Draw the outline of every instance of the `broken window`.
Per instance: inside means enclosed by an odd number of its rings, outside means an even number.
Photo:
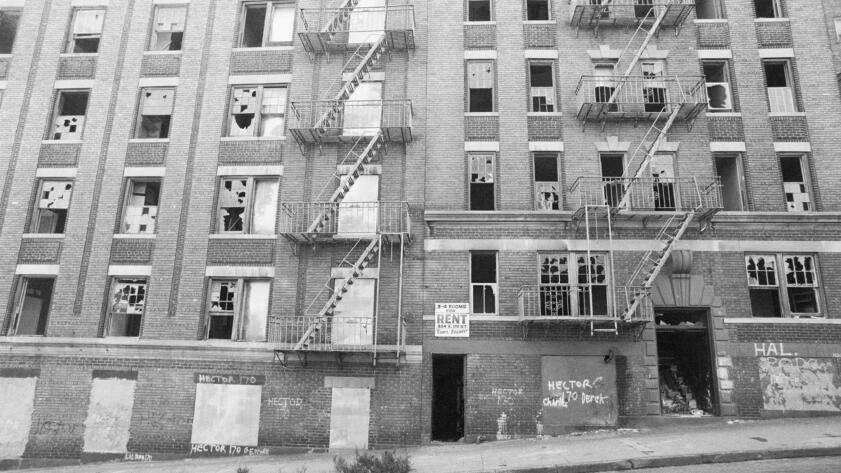
[[[720,0],[696,0],[696,13],[698,19],[720,19],[724,18],[724,14],[723,7]]]
[[[649,170],[653,185],[653,206],[655,210],[662,211],[672,211],[676,209],[679,204],[678,200],[679,194],[676,188],[677,184],[674,163],[674,156],[671,154],[661,154],[663,153],[652,156],[649,162]]]
[[[469,187],[470,210],[495,210],[494,176],[495,172],[494,165],[494,155],[469,155],[469,174],[470,178]]]
[[[467,21],[471,22],[492,21],[492,11],[491,0],[468,0],[468,14]]]
[[[746,265],[752,312],[754,317],[780,317],[817,316],[820,312],[818,293],[819,285],[815,257],[811,255],[750,255],[746,256]],[[785,271],[781,274],[777,271],[780,266]]]
[[[270,235],[275,233],[277,206],[278,182],[277,178],[265,178],[233,177],[222,179],[219,200],[219,231],[225,233],[265,234]]]
[[[497,312],[497,268],[496,253],[488,252],[471,252],[470,256],[471,260],[471,305],[473,314],[482,315],[495,315]]]
[[[529,62],[530,92],[530,111],[535,112],[555,112],[555,94],[553,67],[552,63],[540,62]]]
[[[16,298],[16,305],[7,335],[44,335],[49,313],[54,284],[54,278],[20,277]]]
[[[527,0],[526,4],[527,16],[527,20],[532,21],[545,21],[550,20],[550,0]]]
[[[702,67],[705,78],[708,101],[708,110],[713,112],[724,111],[732,111],[733,107],[728,62],[719,62],[703,61]]]
[[[763,66],[771,113],[792,113],[798,111],[795,96],[790,65],[789,61],[764,61]]]
[[[644,80],[643,91],[644,110],[647,112],[661,112],[666,110],[668,101],[666,84],[663,79],[665,74],[665,65],[663,61],[648,61],[646,62],[641,62],[640,68]]]
[[[284,121],[287,98],[287,86],[251,86],[249,87],[236,87],[232,89],[229,131],[229,136],[249,136],[278,137],[284,135]]]
[[[121,233],[132,234],[155,234],[160,194],[160,180],[152,180],[130,179],[127,185],[127,192],[121,227]]]
[[[605,254],[591,252],[589,256],[585,253],[552,253],[539,255],[539,284],[540,316],[565,317],[607,315],[609,311],[608,298],[608,283]]]
[[[136,138],[144,139],[165,138],[169,136],[171,117],[173,111],[175,88],[142,88],[140,94],[139,115],[137,121]]]
[[[259,3],[245,3],[241,19],[241,33],[239,46],[244,48],[263,47],[282,45],[292,45],[295,17],[295,4],[276,2],[261,2]]]
[[[648,16],[654,8],[653,6],[654,2],[653,0],[635,0],[634,7],[634,11],[635,17],[639,20],[648,18],[653,20],[657,15]]]
[[[624,174],[624,154],[600,154],[601,171],[604,193],[605,203],[612,208],[619,206],[624,195],[624,187],[622,178]]]
[[[469,93],[468,98],[468,112],[494,112],[494,85],[495,81],[494,64],[492,61],[469,61],[467,64],[467,72],[468,76],[467,80]]]
[[[561,200],[558,166],[558,158],[556,153],[535,153],[534,159],[535,207],[536,210],[561,210]]]
[[[755,11],[757,18],[779,18],[784,17],[781,0],[754,0]]]
[[[742,163],[740,155],[724,155],[714,157],[715,171],[720,180],[724,211],[740,211],[745,210],[744,176]]]
[[[155,7],[153,27],[149,45],[149,51],[177,51],[182,49],[183,35],[184,35],[187,11],[187,6],[168,6],[160,5]]]
[[[608,103],[615,92],[617,83],[615,76],[615,63],[596,63],[594,66],[594,101],[597,103]],[[607,111],[612,112],[619,111],[618,97],[607,107]]]
[[[139,337],[147,290],[147,280],[134,278],[114,278],[109,296],[107,332],[107,336],[134,337]]]
[[[206,335],[206,339],[221,339],[245,341],[265,341],[269,307],[270,281],[259,279],[241,279],[211,280],[208,310],[208,319]]]
[[[56,107],[49,133],[47,138],[55,140],[77,140],[81,139],[84,127],[86,113],[89,95],[89,90],[62,90],[57,93]]]
[[[31,230],[34,233],[38,233],[59,234],[64,233],[71,197],[73,185],[73,181],[45,180],[40,183],[40,193],[37,198]]]
[[[65,52],[70,53],[97,53],[100,41],[103,25],[105,13],[105,9],[74,9],[69,36]]]
[[[611,6],[610,8],[611,0],[589,0],[589,4],[594,6],[598,6],[599,10],[597,16],[601,19],[611,19]]]
[[[780,164],[785,196],[787,210],[791,212],[804,211],[809,211],[813,210],[812,202],[809,190],[809,186],[807,178],[808,174],[808,169],[805,156],[780,156]]]
[[[13,47],[21,14],[21,10],[0,10],[0,54],[11,54]]]

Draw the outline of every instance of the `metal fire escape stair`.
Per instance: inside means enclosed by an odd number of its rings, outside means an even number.
[[[305,331],[303,335],[296,345],[294,349],[299,350],[306,348],[324,327],[327,318],[332,317],[336,308],[350,288],[363,273],[365,269],[373,260],[378,254],[381,248],[381,238],[372,238],[362,253],[352,265],[349,271],[349,275],[340,282],[337,286],[333,287],[331,295],[316,315],[315,320]],[[346,258],[350,257],[356,246],[347,254]]]
[[[348,22],[355,7],[356,7],[360,0],[344,0],[338,9],[337,13],[333,18],[322,30],[322,32],[328,34],[328,42],[331,42],[335,36],[341,29],[344,24]]]

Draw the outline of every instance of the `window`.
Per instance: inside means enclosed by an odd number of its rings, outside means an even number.
[[[211,280],[208,310],[208,321],[206,335],[206,339],[221,339],[247,341],[265,341],[269,307],[270,281],[259,279],[240,279]]]
[[[494,64],[492,61],[471,61],[467,63],[468,83],[469,96],[468,97],[468,112],[494,112],[494,85],[495,81]]]
[[[594,66],[594,101],[597,103],[607,103],[615,92],[617,83],[614,73],[615,71],[615,63],[596,63]],[[613,101],[615,102],[606,107],[608,112],[615,112],[619,111],[618,97]]]
[[[295,16],[295,9],[294,4],[277,2],[265,2],[261,3],[245,3],[241,23],[241,34],[239,42],[239,46],[244,48],[263,47],[282,45],[292,45]]]
[[[841,42],[841,18],[835,18],[834,21],[835,30],[836,34],[836,41],[837,41]]]
[[[105,9],[74,9],[73,14],[70,32],[66,47],[65,52],[70,53],[97,53],[99,46],[105,13]]]
[[[560,193],[560,189],[557,154],[553,153],[535,153],[534,158],[535,210],[561,210]]]
[[[819,316],[820,310],[818,291],[819,285],[815,257],[811,255],[750,255],[746,256],[746,267],[752,312],[754,317],[786,317]],[[782,268],[782,273],[777,269]]]
[[[147,280],[134,278],[113,278],[108,304],[108,320],[106,324],[107,336],[118,337],[139,337],[147,290]]]
[[[599,11],[598,16],[601,19],[611,19],[611,12],[610,1],[596,0],[589,0],[589,4],[592,5],[597,6]]]
[[[771,113],[788,113],[797,112],[798,108],[796,103],[790,64],[788,61],[764,61],[763,66]]]
[[[746,201],[744,181],[744,174],[742,162],[740,155],[723,155],[714,157],[715,172],[720,179],[724,210],[731,211],[743,211],[746,207]]]
[[[491,0],[467,0],[468,13],[468,17],[467,21],[471,22],[490,21],[492,20],[492,13]]]
[[[62,90],[57,93],[56,106],[47,139],[60,140],[76,140],[81,139],[84,127],[85,119],[89,96],[89,91],[85,90]]]
[[[218,216],[219,232],[228,233],[263,234],[269,235],[274,234],[277,210],[278,178],[265,178],[233,177],[221,179]]]
[[[553,67],[552,63],[529,62],[529,69],[530,91],[530,112],[555,112],[555,95]]]
[[[470,256],[471,260],[471,305],[473,314],[482,315],[493,315],[497,314],[497,294],[498,290],[497,281],[497,257],[496,253],[486,252],[471,252]]]
[[[245,136],[278,137],[284,135],[285,121],[285,113],[287,98],[287,86],[250,86],[248,87],[233,87],[232,92],[230,114],[231,114],[228,132],[229,136]]]
[[[724,18],[724,14],[723,7],[720,0],[696,0],[696,13],[698,19],[720,19]]]
[[[142,139],[169,138],[170,125],[174,101],[175,89],[171,88],[143,88],[140,93],[139,114],[136,127],[135,137]]]
[[[586,253],[554,253],[539,255],[539,274],[540,316],[579,316],[608,315],[608,285],[605,254],[590,254],[589,261]]]
[[[527,20],[532,21],[543,21],[550,20],[550,0],[526,0]]]
[[[185,28],[187,10],[187,6],[156,6],[154,14],[154,21],[148,49],[151,51],[178,51],[182,49],[182,45]]]
[[[494,155],[469,155],[469,204],[470,210],[495,210],[494,176],[495,174],[494,161]]]
[[[624,168],[625,158],[623,154],[600,154],[601,175],[603,184],[605,203],[612,208],[616,208],[621,203],[625,193],[622,178],[624,174]]]
[[[130,179],[127,184],[127,191],[120,232],[128,234],[155,234],[160,192],[160,180]]]
[[[36,204],[32,221],[31,232],[38,233],[60,234],[64,233],[69,209],[73,185],[73,181],[51,180],[45,180],[40,182],[40,192],[36,200]]]
[[[781,0],[754,0],[755,11],[757,18],[779,18],[784,17]]]
[[[708,101],[708,110],[712,112],[733,110],[733,102],[731,96],[731,90],[728,62],[712,62],[704,61],[702,65],[703,72],[705,77]]]
[[[659,153],[651,156],[648,166],[653,183],[653,204],[655,210],[660,211],[674,211],[679,204],[679,199],[680,195],[677,188],[674,160],[673,154],[665,154]]]
[[[663,80],[665,73],[665,65],[663,61],[647,61],[639,63],[644,82],[642,94],[643,93],[644,110],[647,112],[660,112],[667,111],[667,105],[668,101],[666,84]]]
[[[21,11],[17,10],[0,10],[0,54],[11,54],[13,47],[19,22],[20,21]]]
[[[44,335],[49,313],[54,284],[54,280],[50,278],[20,277],[16,299],[16,305],[7,335]]]
[[[649,15],[654,9],[653,4],[655,0],[635,0],[634,9],[635,17],[638,19],[644,19],[648,17],[653,20],[657,16],[654,13],[650,18]]]
[[[807,176],[809,175],[807,161],[805,156],[780,156],[780,165],[784,189],[787,208],[788,212],[808,211],[812,211],[813,207],[810,195],[810,187]]]

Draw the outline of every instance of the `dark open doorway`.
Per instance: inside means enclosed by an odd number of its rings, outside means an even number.
[[[432,429],[431,436],[432,440],[447,441],[457,441],[464,436],[464,398],[463,394],[464,380],[464,355],[433,355],[433,386],[432,409]]]
[[[715,373],[708,310],[658,310],[656,316],[656,329],[661,407],[661,413],[668,415],[687,415],[699,417],[717,415],[717,400],[715,388]]]

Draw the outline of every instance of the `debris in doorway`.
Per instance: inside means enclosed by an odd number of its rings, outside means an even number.
[[[692,389],[692,384],[698,385],[698,383],[690,383],[688,382],[676,363],[672,363],[667,367],[661,366],[660,373],[660,383],[662,412],[665,414],[688,414],[692,416],[699,417],[711,415],[703,409],[709,406],[710,393],[706,392],[697,393]]]

